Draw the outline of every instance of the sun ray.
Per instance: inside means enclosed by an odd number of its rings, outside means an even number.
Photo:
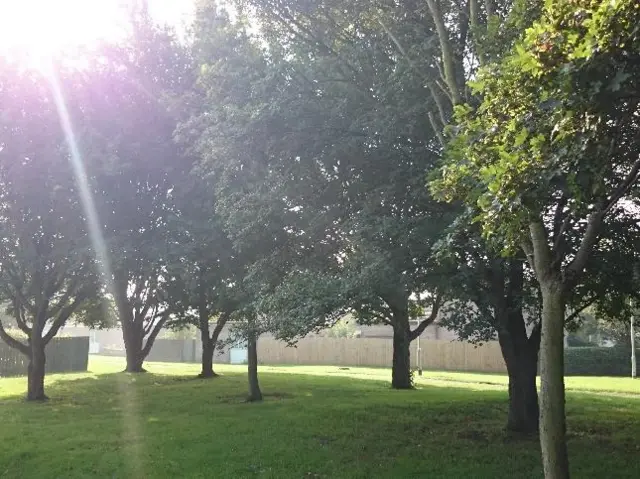
[[[46,70],[53,94],[56,107],[66,139],[70,153],[70,160],[87,223],[90,236],[103,277],[104,284],[107,291],[114,297],[115,292],[113,287],[111,262],[97,211],[79,146],[74,131],[70,115],[65,101],[65,97],[53,66],[49,63]],[[130,473],[130,477],[143,477],[142,449],[143,445],[143,439],[140,425],[141,419],[139,408],[140,404],[134,378],[128,379],[123,377],[118,380],[119,396],[123,414],[123,448]]]

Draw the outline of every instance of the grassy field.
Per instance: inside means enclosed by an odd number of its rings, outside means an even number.
[[[246,477],[293,478],[517,478],[542,477],[537,439],[512,438],[502,430],[506,411],[505,377],[497,375],[425,372],[414,391],[395,391],[388,389],[389,370],[380,369],[321,367],[261,367],[261,380],[266,399],[261,405],[244,403],[246,383],[242,367],[219,366],[223,376],[213,380],[193,380],[198,365],[149,363],[150,374],[135,377],[118,372],[124,366],[120,359],[92,357],[89,374],[50,376],[47,389],[52,400],[45,404],[27,404],[21,400],[26,385],[24,378],[0,379],[0,478],[242,478]],[[567,378],[570,448],[574,478],[640,478],[640,382],[622,378]]]

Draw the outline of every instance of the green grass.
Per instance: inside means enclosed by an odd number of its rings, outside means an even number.
[[[537,439],[513,438],[503,431],[506,409],[505,377],[498,375],[428,372],[418,379],[419,389],[411,391],[393,391],[388,387],[389,371],[384,369],[321,367],[261,367],[261,382],[266,398],[262,404],[245,403],[246,380],[243,367],[218,366],[223,376],[213,380],[193,380],[198,365],[149,363],[150,374],[133,376],[117,372],[124,367],[121,359],[92,357],[89,374],[49,376],[46,384],[52,400],[45,404],[28,404],[22,401],[25,378],[0,379],[0,478],[249,478],[253,477],[276,478],[513,478],[542,477]],[[568,378],[569,447],[574,478],[640,478],[640,382],[622,378]]]

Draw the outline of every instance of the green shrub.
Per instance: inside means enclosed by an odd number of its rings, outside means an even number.
[[[583,347],[567,348],[565,351],[565,375],[571,375],[598,376],[630,376],[631,372],[631,353],[629,347],[616,346],[614,347]]]

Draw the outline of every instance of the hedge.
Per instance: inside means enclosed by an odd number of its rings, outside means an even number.
[[[631,376],[631,354],[630,347],[625,347],[617,346],[615,347],[579,347],[567,348],[565,351],[565,375],[604,376]]]

